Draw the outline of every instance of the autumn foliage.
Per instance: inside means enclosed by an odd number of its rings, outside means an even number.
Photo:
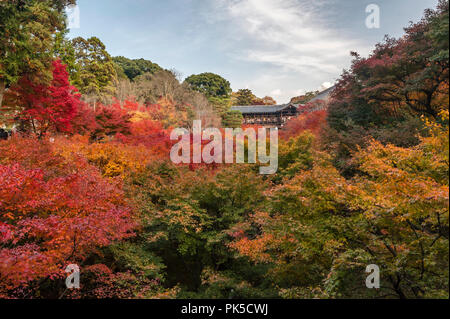
[[[0,125],[13,130],[12,136],[0,142],[0,298],[207,298],[230,299],[249,298],[449,298],[449,136],[448,71],[448,1],[441,1],[437,9],[427,11],[423,20],[408,27],[405,36],[399,39],[385,39],[366,59],[355,53],[352,67],[341,75],[330,102],[307,102],[314,96],[310,93],[295,100],[306,102],[298,108],[301,115],[292,119],[279,132],[278,173],[268,176],[259,175],[259,164],[174,164],[169,157],[174,142],[169,139],[174,127],[192,128],[192,120],[205,119],[210,127],[220,121],[239,127],[242,114],[226,112],[228,99],[240,98],[245,104],[275,104],[272,98],[255,99],[248,89],[232,95],[228,81],[209,73],[191,77],[190,83],[179,83],[174,74],[141,60],[118,59],[117,71],[99,38],[76,40],[79,62],[56,56],[44,72],[22,72],[11,76],[0,111]],[[81,288],[75,290],[65,289],[66,266],[77,263],[81,270]],[[365,285],[366,265],[380,265],[382,288],[368,290]],[[134,82],[114,83],[120,68]],[[214,115],[205,93],[221,111]],[[212,79],[219,81],[207,90],[203,85]],[[100,52],[105,60],[95,61],[95,54]],[[0,62],[0,75],[7,71]],[[80,86],[81,96],[71,82]],[[151,66],[154,73],[142,73]]]
[[[50,85],[35,83],[30,79],[25,76],[21,78],[19,82],[8,91],[5,102],[6,108],[16,110],[14,120],[19,121],[21,126],[32,130],[37,136],[42,137],[49,131],[66,133],[72,131],[72,121],[77,113],[80,102],[80,96],[77,92],[76,88],[70,85],[69,80],[69,76],[65,65],[59,60],[55,60],[52,65],[53,69],[53,78]]]
[[[308,130],[314,133],[318,133],[323,125],[326,123],[326,118],[327,114],[326,110],[316,111],[310,112],[303,114],[288,122],[284,128],[281,133],[281,137],[288,140],[288,139],[297,135],[300,133]]]
[[[31,163],[11,162],[7,159],[0,167],[0,182],[2,186],[0,193],[1,256],[0,272],[2,276],[1,293],[13,292],[19,287],[25,287],[40,279],[57,278],[62,275],[66,264],[71,261],[80,263],[100,247],[131,236],[134,225],[130,215],[131,209],[124,200],[120,186],[117,182],[109,181],[101,177],[98,171],[89,165],[71,163],[59,174],[46,170],[44,166],[36,167],[39,162]],[[58,161],[61,165],[67,164],[56,156],[42,152],[40,156],[49,156],[55,165]],[[40,148],[39,143],[33,143],[36,148]],[[7,148],[3,148],[1,152],[8,152]]]

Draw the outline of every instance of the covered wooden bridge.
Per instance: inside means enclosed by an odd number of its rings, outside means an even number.
[[[243,124],[252,125],[260,125],[264,127],[276,127],[281,129],[291,118],[296,117],[299,113],[296,105],[292,104],[284,104],[286,105],[264,106],[234,106],[230,109],[233,111],[240,111],[244,118]]]

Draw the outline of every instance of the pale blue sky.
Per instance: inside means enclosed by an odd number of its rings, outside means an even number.
[[[407,26],[409,21],[419,21],[425,8],[434,8],[439,0],[223,0],[78,0],[80,11],[80,28],[71,30],[69,36],[97,36],[104,42],[111,55],[148,59],[168,69],[174,68],[185,76],[206,72],[215,72],[230,81],[233,89],[250,88],[258,96],[272,95],[278,102],[283,103],[305,91],[316,90],[325,82],[335,82],[344,68],[348,68],[351,60],[349,51],[357,51],[364,55],[368,54],[375,44],[383,39],[383,35],[399,36],[403,34],[403,27]],[[381,29],[368,29],[365,25],[367,4],[376,3],[381,9]]]

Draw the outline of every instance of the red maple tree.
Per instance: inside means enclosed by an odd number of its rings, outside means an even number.
[[[2,186],[0,193],[0,275],[2,279],[0,285],[0,295],[9,295],[19,287],[25,287],[39,279],[54,279],[64,275],[64,268],[71,263],[80,264],[99,247],[106,246],[115,241],[131,236],[134,224],[119,185],[101,177],[97,170],[88,167],[62,177],[46,178],[46,172],[40,169],[27,169],[18,163],[10,165],[0,165],[0,182]]]
[[[19,111],[19,115],[17,118],[21,123],[22,130],[27,131],[31,131],[39,137],[43,137],[48,132],[52,130],[58,132],[70,132],[72,127],[71,124],[73,119],[76,115],[80,102],[80,96],[77,92],[76,88],[70,85],[69,80],[69,75],[64,64],[59,60],[55,60],[52,65],[53,67],[53,79],[49,85],[35,83],[29,78],[25,76],[20,79],[18,83],[9,90],[6,100],[10,107],[16,107]]]

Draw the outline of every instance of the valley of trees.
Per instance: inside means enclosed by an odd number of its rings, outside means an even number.
[[[176,298],[324,298],[449,298],[449,1],[441,0],[437,8],[426,10],[423,19],[406,27],[403,38],[385,38],[367,58],[354,53],[352,66],[341,75],[326,110],[307,112],[290,121],[280,133],[278,174],[266,176],[258,175],[259,164],[174,165],[170,160],[170,131],[177,127],[191,128],[193,120],[201,119],[204,127],[242,127],[242,113],[230,111],[231,105],[276,105],[272,97],[257,98],[248,88],[233,93],[229,82],[219,75],[207,72],[182,79],[178,71],[165,69],[150,60],[111,56],[98,37],[68,39],[64,9],[76,0],[1,0],[0,11],[0,128],[15,133],[0,140],[0,298],[134,298],[153,299]],[[64,269],[71,263],[81,266],[81,289],[66,290]],[[380,266],[381,288],[366,289],[366,265]],[[293,100],[315,110],[308,102],[316,94],[312,92]]]

